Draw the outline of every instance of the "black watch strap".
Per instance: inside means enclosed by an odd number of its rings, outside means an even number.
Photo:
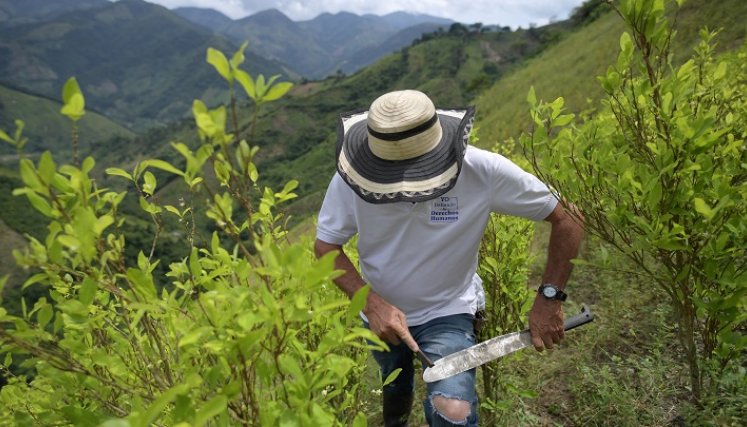
[[[538,293],[540,293],[544,298],[553,300],[564,301],[567,299],[567,294],[554,285],[548,283],[541,285],[538,289]]]

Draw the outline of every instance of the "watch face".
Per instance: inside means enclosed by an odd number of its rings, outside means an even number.
[[[553,287],[544,287],[543,290],[543,295],[547,298],[554,298],[557,294],[557,290]]]

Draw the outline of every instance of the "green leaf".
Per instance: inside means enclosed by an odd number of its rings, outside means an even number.
[[[212,328],[208,326],[203,326],[192,330],[185,335],[179,339],[178,344],[179,348],[191,345],[199,342],[204,336],[212,331]]]
[[[153,195],[157,186],[157,182],[155,177],[150,171],[146,171],[143,177],[144,181],[142,187],[142,191],[146,194]]]
[[[695,210],[709,220],[713,219],[716,212],[701,198],[694,198],[693,201]]]
[[[15,145],[15,140],[14,140],[5,132],[1,129],[0,130],[0,139],[12,144],[13,145]]]
[[[74,121],[79,120],[85,113],[84,109],[85,107],[85,100],[75,77],[72,77],[68,79],[63,88],[62,96],[63,100],[63,106],[61,109],[61,113]]]
[[[74,121],[79,120],[84,114],[84,100],[82,95],[77,94],[73,96],[70,102],[64,105],[61,109],[61,113],[69,118]]]
[[[300,181],[293,179],[286,183],[284,187],[280,193],[275,196],[278,196],[283,195],[283,196],[288,194],[298,187]]]
[[[82,283],[78,292],[78,298],[81,303],[86,306],[90,305],[92,303],[98,288],[96,282],[89,277],[85,277]]]
[[[131,174],[119,168],[110,167],[105,170],[105,172],[109,175],[118,176],[123,177],[131,181],[133,180],[133,178]]]
[[[728,64],[725,62],[720,62],[717,67],[714,73],[713,74],[713,78],[717,80],[719,80],[725,77],[727,73],[728,69]]]
[[[366,285],[357,291],[356,291],[351,300],[347,315],[349,323],[353,321],[357,318],[359,314],[365,307],[367,302],[367,298],[370,291],[370,285]]]
[[[94,412],[71,405],[62,408],[62,412],[67,420],[73,425],[77,427],[94,427],[101,426],[103,416]]]
[[[95,165],[95,161],[93,157],[89,156],[84,159],[80,169],[83,174],[87,174],[92,170]]]
[[[264,101],[272,101],[276,100],[280,98],[284,95],[293,87],[293,83],[287,82],[281,82],[271,87],[271,88],[263,98]]]
[[[81,91],[76,78],[71,76],[66,82],[63,87],[62,97],[63,103],[69,103],[72,98],[76,95],[81,93]]]
[[[28,159],[20,159],[19,168],[22,180],[24,184],[33,190],[42,193],[46,193],[46,188],[39,179],[37,172],[35,168],[33,163]]]
[[[620,37],[619,43],[621,51],[626,53],[631,52],[632,52],[633,48],[633,44],[632,39],[629,33],[625,32],[623,32]]]
[[[245,58],[244,52],[248,45],[248,41],[244,41],[237,51],[234,54],[230,62],[230,64],[234,70],[239,68],[240,65],[244,62]]]
[[[49,151],[45,151],[41,156],[39,161],[38,170],[40,176],[41,176],[45,183],[49,184],[54,180],[54,176],[56,172],[56,165]]]
[[[249,176],[250,180],[254,183],[256,183],[259,177],[259,173],[257,168],[255,164],[253,163],[249,163],[248,166],[249,172]]]
[[[536,106],[537,102],[536,94],[535,91],[534,86],[530,86],[526,99],[531,106]]]
[[[561,115],[556,118],[553,122],[553,126],[565,126],[572,122],[576,115],[572,114],[564,114],[566,115]]]
[[[206,423],[212,418],[226,410],[228,401],[226,397],[222,395],[218,395],[211,399],[197,411],[194,424],[197,427],[203,426]]]
[[[211,47],[207,49],[207,54],[206,61],[213,66],[216,70],[226,81],[231,82],[233,81],[233,78],[229,64],[224,54],[221,52]]]
[[[39,327],[43,329],[49,322],[52,318],[54,313],[52,306],[46,303],[37,311],[37,320]]]
[[[255,83],[255,88],[258,100],[259,100],[263,99],[266,93],[267,89],[267,87],[264,75],[261,74],[256,78]]]
[[[149,301],[156,297],[156,290],[152,275],[138,269],[131,268],[127,270],[126,275],[130,282],[130,284],[134,290],[138,292],[140,295],[145,296],[144,300]]]
[[[402,368],[397,368],[389,374],[383,383],[383,386],[386,386],[392,383],[399,375],[402,370]]]
[[[208,113],[194,113],[195,121],[198,128],[207,136],[211,137],[216,134],[217,128],[211,117]]]
[[[171,205],[165,205],[164,208],[165,209],[169,212],[179,217],[181,217],[183,216],[181,212],[175,207]]]
[[[162,209],[158,205],[148,202],[148,200],[141,196],[139,199],[139,204],[142,210],[148,213],[153,214],[158,214],[162,212]]]
[[[103,215],[97,219],[93,227],[94,233],[99,237],[105,229],[109,226],[114,223],[114,218],[110,215]]]
[[[45,216],[51,218],[56,218],[58,215],[55,214],[47,200],[38,194],[32,191],[28,191],[25,193],[29,201],[34,208]]]
[[[47,274],[45,273],[37,273],[29,278],[23,283],[22,288],[22,289],[26,289],[27,287],[46,279],[47,279]]]
[[[687,80],[690,76],[694,74],[693,71],[697,65],[694,60],[690,59],[678,69],[677,74],[677,78],[683,80]]]
[[[242,87],[249,98],[255,100],[257,99],[257,95],[255,83],[253,79],[249,74],[242,70],[235,70],[235,77]]]
[[[141,164],[143,168],[151,167],[175,174],[179,176],[184,176],[184,172],[175,167],[169,163],[165,161],[158,159],[149,159],[142,162]]]

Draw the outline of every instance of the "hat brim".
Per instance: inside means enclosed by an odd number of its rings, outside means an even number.
[[[462,167],[462,162],[474,118],[474,108],[436,109],[442,129],[442,137],[438,144],[429,152],[411,159],[394,161],[380,158],[373,154],[368,144],[367,111],[359,110],[341,115],[338,125],[337,156],[337,170],[351,188],[365,201],[378,204],[407,201],[415,202],[433,199],[449,191],[455,184]]]

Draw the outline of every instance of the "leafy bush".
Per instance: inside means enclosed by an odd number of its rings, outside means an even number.
[[[622,1],[616,9],[630,29],[620,39],[621,50],[617,62],[599,79],[607,96],[595,115],[574,126],[572,114],[562,114],[563,98],[550,103],[538,103],[533,89],[528,96],[535,125],[534,134],[521,138],[538,175],[582,210],[588,232],[607,242],[632,261],[668,295],[679,327],[678,337],[690,368],[692,396],[699,401],[711,373],[717,379],[747,347],[744,326],[747,319],[747,263],[747,151],[744,144],[747,115],[745,47],[735,56],[717,60],[713,57],[712,43],[715,33],[702,30],[703,41],[692,59],[675,69],[669,49],[673,34],[664,15],[664,0]]]
[[[45,237],[31,238],[28,249],[14,253],[19,265],[38,270],[23,286],[36,283],[48,287],[50,300],[43,297],[16,317],[0,307],[0,353],[7,354],[0,369],[8,382],[0,391],[0,416],[20,424],[129,425],[200,425],[209,424],[278,425],[366,425],[359,378],[370,346],[381,348],[381,341],[359,325],[358,313],[365,301],[365,289],[350,302],[343,294],[326,289],[336,275],[332,255],[316,260],[309,241],[289,243],[277,205],[294,198],[295,180],[278,192],[258,186],[259,173],[253,161],[256,150],[237,134],[226,132],[227,110],[223,107],[209,111],[199,100],[194,103],[194,117],[203,143],[195,152],[177,141],[171,144],[184,159],[183,170],[157,158],[143,161],[131,171],[109,167],[108,174],[125,178],[134,187],[141,209],[152,219],[156,230],[151,248],[155,248],[165,217],[175,217],[188,231],[198,215],[207,215],[234,243],[222,242],[217,231],[205,241],[190,233],[180,242],[190,255],[168,265],[168,284],[160,289],[153,274],[161,261],[147,248],[140,248],[136,263],[127,262],[127,220],[118,209],[128,193],[100,188],[91,176],[96,161],[89,156],[76,165],[58,165],[48,151],[36,163],[22,155],[19,172],[24,185],[13,193],[26,196],[33,207],[50,220]],[[291,86],[260,75],[255,79],[240,69],[245,45],[228,61],[222,53],[209,48],[207,59],[231,85],[231,115],[236,118],[233,84],[237,81],[255,103],[255,115],[261,105],[283,96]],[[159,205],[154,199],[158,185],[155,170],[179,176],[195,196],[203,192],[210,199],[205,212],[195,212],[193,206]],[[63,113],[75,121],[84,113],[84,97],[72,79],[65,88]],[[20,148],[22,135],[2,133],[0,138]],[[204,175],[209,165],[220,187],[212,189]],[[36,375],[9,370],[15,359]]]

